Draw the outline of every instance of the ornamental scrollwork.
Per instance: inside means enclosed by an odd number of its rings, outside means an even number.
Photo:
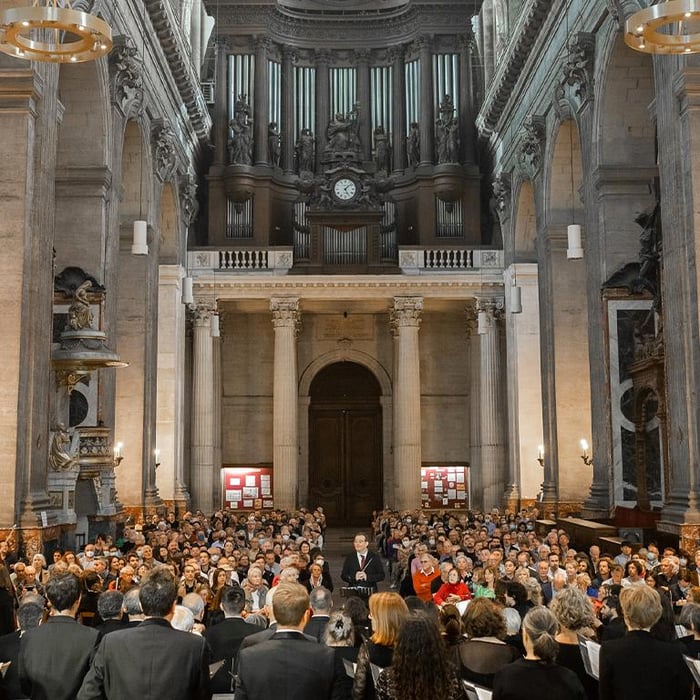
[[[493,180],[492,186],[495,208],[499,218],[503,218],[509,209],[511,202],[511,187],[510,176],[506,173],[501,172]]]
[[[180,193],[181,207],[183,219],[186,227],[190,226],[196,218],[199,210],[199,204],[197,198],[197,185],[196,181],[192,175],[188,174],[182,178],[181,182]]]
[[[164,182],[170,179],[175,172],[176,164],[176,152],[175,147],[176,139],[175,134],[171,126],[167,121],[164,120],[154,126],[151,134],[155,171],[159,179]]]
[[[124,116],[129,116],[139,113],[142,107],[144,94],[143,87],[143,63],[137,56],[138,51],[127,36],[117,36],[114,41],[114,46],[109,56],[109,63],[110,67],[112,100],[118,107]]]
[[[570,38],[568,45],[567,55],[563,63],[561,80],[556,89],[555,104],[559,104],[563,101],[566,86],[573,88],[573,93],[577,99],[579,107],[593,99],[594,91],[594,68],[595,38],[593,34],[580,32]]]
[[[521,168],[527,177],[534,179],[540,171],[542,166],[545,138],[545,133],[544,118],[533,115],[529,115],[525,120],[520,133],[520,151],[519,160]]]

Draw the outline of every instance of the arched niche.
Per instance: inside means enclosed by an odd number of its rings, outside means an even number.
[[[582,170],[580,140],[579,132],[576,123],[570,119],[560,123],[551,154],[551,161],[549,169],[549,181],[547,191],[547,213],[546,217],[548,226],[567,226],[574,223],[583,224],[583,214],[580,189],[582,180]]]
[[[534,191],[531,181],[527,180],[522,182],[518,194],[517,204],[515,210],[514,241],[514,262],[536,262],[537,258],[537,227],[536,208],[534,196]]]

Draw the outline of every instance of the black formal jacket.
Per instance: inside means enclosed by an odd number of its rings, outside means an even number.
[[[377,582],[385,580],[385,571],[384,566],[379,555],[372,551],[368,551],[363,569],[367,576],[367,581],[360,581],[356,580],[355,576],[360,570],[358,555],[354,552],[346,557],[341,574],[341,579],[352,586],[357,586],[368,587],[375,591],[377,590]]]
[[[160,618],[148,618],[136,627],[110,633],[103,638],[97,651],[92,665],[77,696],[77,700],[124,700],[128,699],[149,700],[159,698],[171,700],[209,700],[211,696],[209,685],[209,646],[202,636],[173,629],[167,620]]]
[[[89,667],[99,633],[95,629],[78,624],[73,618],[65,615],[55,615],[38,627],[27,631],[20,640],[19,676],[23,692],[34,700],[74,700]]]
[[[691,698],[692,680],[682,658],[682,647],[674,642],[666,642],[654,639],[648,631],[627,631],[625,636],[619,639],[613,639],[602,644],[600,652],[600,671],[599,686],[600,700],[616,700],[620,698],[634,697],[635,700],[685,700]],[[639,682],[641,669],[643,681]]]
[[[329,620],[329,615],[313,615],[307,624],[304,629],[304,634],[314,637],[317,641],[322,642],[323,640],[323,636]]]
[[[222,622],[209,628],[204,632],[204,636],[210,647],[212,664],[223,659],[225,664],[219,668],[211,678],[211,690],[215,693],[224,693],[231,692],[233,688],[232,675],[236,673],[237,666],[236,661],[242,641],[247,637],[257,633],[260,629],[255,625],[247,623],[240,617],[225,618]]]
[[[8,698],[12,700],[29,697],[21,691],[18,665],[19,657],[21,632],[17,631],[9,634],[0,636],[0,661],[5,662],[10,660],[11,664],[1,682],[0,686],[4,690],[4,694],[0,691],[0,698]]]
[[[299,632],[284,631],[276,633],[269,639],[240,651],[239,658],[238,680],[235,693],[235,700],[266,700],[270,698],[277,700],[342,700],[341,679],[332,649],[309,639]]]

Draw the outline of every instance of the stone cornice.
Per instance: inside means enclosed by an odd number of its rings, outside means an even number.
[[[162,0],[144,0],[149,15],[163,50],[179,93],[187,110],[192,125],[200,141],[206,141],[209,137],[209,132],[212,124],[208,109],[203,98],[199,81],[195,73],[190,56],[185,49],[185,41],[169,2]]]
[[[510,43],[506,57],[502,60],[486,95],[477,120],[477,126],[481,136],[485,138],[490,137],[506,106],[548,14],[553,4],[553,0],[528,0],[522,11],[517,25],[513,28],[512,35],[515,39]]]

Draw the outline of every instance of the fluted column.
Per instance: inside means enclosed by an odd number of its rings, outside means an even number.
[[[480,399],[481,466],[484,508],[500,507],[504,492],[505,482],[505,439],[504,422],[503,381],[498,322],[502,315],[503,303],[502,299],[477,299],[477,308],[480,318]]]
[[[477,312],[475,304],[470,304],[466,309],[466,329],[468,337],[470,370],[470,389],[469,404],[470,426],[470,477],[469,481],[471,492],[469,499],[471,507],[484,509],[483,494],[483,487],[481,463],[481,422],[480,387],[481,367],[480,360],[481,350],[480,346],[481,342],[480,337],[477,333]]]
[[[222,388],[222,370],[221,363],[222,337],[212,337],[212,361],[213,407],[213,471],[214,477],[212,481],[213,491],[212,496],[215,509],[222,503],[221,492],[221,480],[219,476],[222,464],[222,437],[221,414]],[[219,324],[221,329],[221,313]]]
[[[296,336],[300,318],[298,297],[271,298],[270,307],[273,316],[274,336],[273,413],[273,495],[275,508],[294,509],[297,504],[298,456],[298,407]]]
[[[421,430],[421,394],[420,373],[419,332],[423,302],[422,297],[395,297],[392,317],[398,337],[398,351],[395,394],[395,431],[396,439],[394,448],[395,462],[396,508],[400,510],[418,508],[420,504]]]
[[[317,120],[316,127],[316,165],[317,171],[320,167],[321,159],[326,146],[326,132],[328,127],[330,116],[330,72],[329,67],[330,55],[327,51],[319,50],[316,55],[316,116]]]
[[[253,110],[254,130],[254,164],[259,165],[265,165],[269,163],[268,142],[269,109],[268,100],[268,51],[271,42],[266,36],[257,40],[255,46],[255,72],[254,83],[255,89]]]
[[[192,373],[193,383],[192,398],[191,467],[191,490],[193,508],[201,509],[205,513],[213,513],[214,445],[215,432],[214,425],[214,393],[213,346],[211,334],[211,324],[212,304],[204,301],[198,301],[193,310],[193,362]]]
[[[403,46],[398,46],[393,48],[391,53],[393,69],[393,93],[392,97],[393,105],[392,143],[393,151],[393,169],[395,173],[404,171],[406,164],[406,144],[407,130],[405,108],[405,98],[406,86],[404,60],[405,51]]]
[[[433,69],[432,64],[432,48],[430,40],[426,37],[422,37],[418,40],[421,72],[420,79],[420,161],[420,165],[431,165],[434,161],[434,127],[435,117]]]
[[[294,51],[289,47],[283,47],[282,51],[281,74],[281,103],[282,123],[280,127],[281,139],[281,166],[285,173],[292,173],[294,169],[294,148],[299,135],[294,132]]]
[[[228,136],[228,116],[227,76],[228,72],[227,67],[228,59],[226,42],[220,41],[216,45],[216,103],[214,119],[215,137],[215,161],[217,165],[224,165],[227,160]]]
[[[370,97],[370,77],[369,62],[370,54],[369,50],[363,49],[354,51],[357,58],[357,101],[360,105],[359,116],[359,133],[362,152],[362,159],[367,162],[371,157],[372,141],[372,136],[369,109],[371,100]],[[382,125],[387,131],[390,125]]]

